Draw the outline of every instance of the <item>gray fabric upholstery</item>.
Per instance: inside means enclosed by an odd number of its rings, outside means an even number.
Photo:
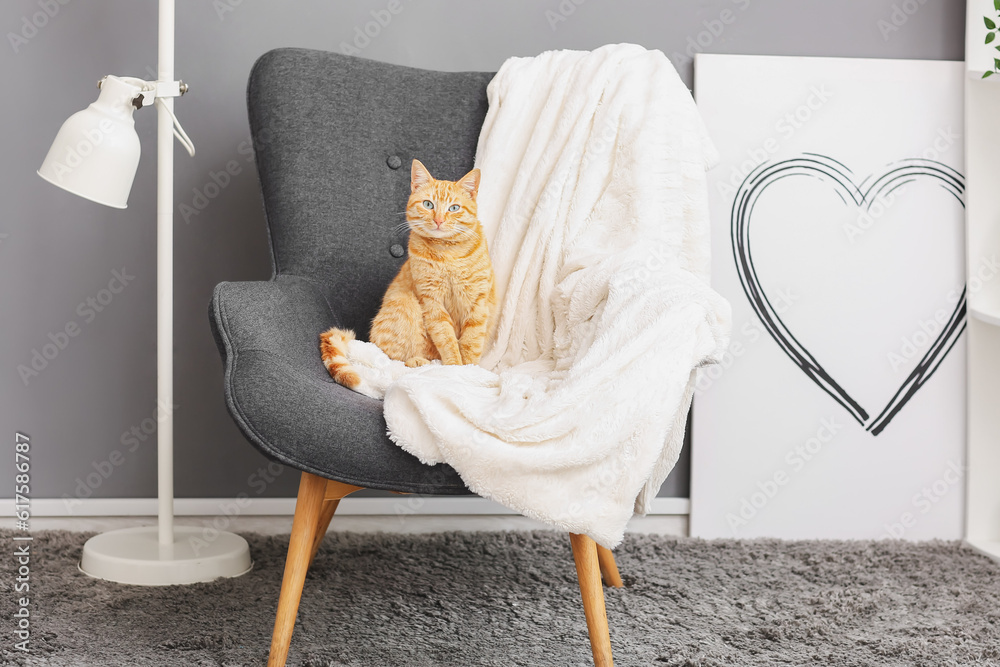
[[[457,474],[449,466],[425,466],[388,440],[381,403],[335,384],[321,365],[317,334],[333,325],[352,329],[364,340],[385,289],[405,259],[406,232],[397,233],[408,194],[410,161],[418,157],[437,177],[455,179],[471,169],[479,132],[487,107],[485,89],[492,73],[440,73],[391,65],[332,53],[299,49],[277,49],[262,56],[254,66],[248,86],[248,109],[269,234],[274,278],[267,282],[222,283],[215,288],[209,316],[224,363],[227,408],[244,434],[264,454],[283,463],[336,480],[372,488],[422,493],[468,493]]]
[[[487,109],[485,90],[492,73],[441,73],[391,65],[333,53],[282,48],[264,55],[253,68],[248,89],[249,114],[268,223],[275,274],[305,275],[317,281],[344,326],[365,337],[385,290],[405,258],[391,255],[393,244],[406,245],[406,233],[397,234],[394,229],[406,219],[403,212],[409,192],[409,168],[413,158],[419,158],[437,178],[458,178],[472,168],[478,135]],[[400,166],[393,170],[387,162],[395,155]]]

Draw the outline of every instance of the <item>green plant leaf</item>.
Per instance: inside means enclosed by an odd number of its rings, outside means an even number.
[[[1000,0],[994,0],[994,5],[997,11],[1000,12]]]
[[[995,58],[994,61],[994,65],[995,69],[1000,70],[1000,58]]]
[[[995,40],[996,36],[996,32],[988,32],[985,39],[985,44],[989,44]]]
[[[993,75],[995,73],[992,71],[988,71],[984,73],[982,77],[984,79]]]
[[[988,29],[991,30],[995,30],[997,26],[995,22],[988,17],[984,17],[985,24]]]

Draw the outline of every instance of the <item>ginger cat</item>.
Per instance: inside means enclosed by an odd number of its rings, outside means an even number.
[[[482,354],[489,323],[496,301],[493,271],[482,227],[477,217],[476,198],[480,181],[480,170],[474,169],[457,181],[435,180],[419,160],[413,160],[411,171],[411,192],[406,209],[406,220],[410,229],[408,258],[387,290],[371,328],[370,340],[393,359],[402,361],[409,367],[422,366],[436,359],[450,365],[477,364]],[[355,336],[352,331],[333,328],[320,335],[320,349],[324,364],[335,381],[350,388],[357,387],[361,380],[346,358],[347,344]]]

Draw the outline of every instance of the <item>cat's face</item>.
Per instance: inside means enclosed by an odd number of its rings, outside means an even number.
[[[480,180],[479,169],[474,169],[457,181],[435,180],[419,160],[414,160],[411,169],[411,193],[406,210],[406,216],[411,232],[428,239],[458,239],[464,236],[471,236],[477,221],[476,197]]]

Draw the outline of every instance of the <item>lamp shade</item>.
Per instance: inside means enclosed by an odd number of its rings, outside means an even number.
[[[71,116],[61,127],[38,173],[44,179],[74,194],[108,206],[125,209],[140,157],[140,140],[135,130],[133,116],[133,100],[142,92],[141,88],[118,77],[108,76],[103,82],[98,99],[85,109]]]

